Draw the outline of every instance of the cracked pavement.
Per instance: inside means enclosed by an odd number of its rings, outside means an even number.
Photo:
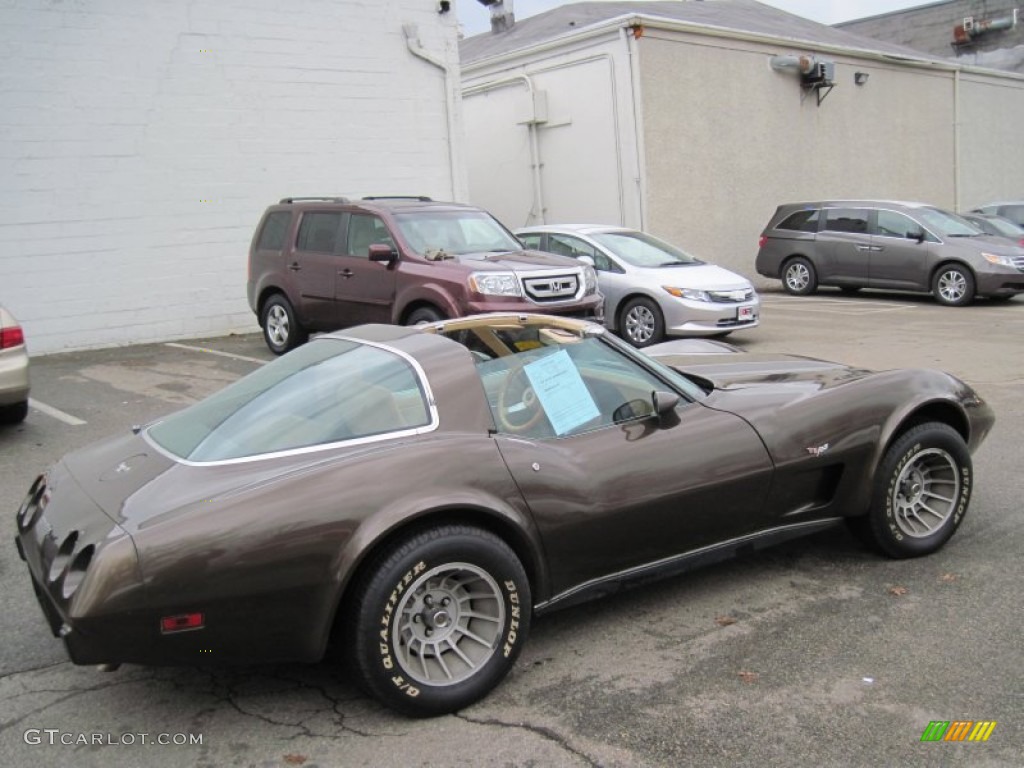
[[[876,368],[915,366],[944,368],[975,385],[997,412],[996,428],[975,458],[977,481],[971,510],[950,545],[931,557],[897,563],[868,553],[843,531],[833,531],[540,618],[509,678],[479,704],[451,716],[415,721],[387,711],[353,687],[338,664],[160,668],[127,665],[112,673],[73,665],[50,634],[14,546],[13,513],[35,475],[63,453],[193,402],[243,374],[270,357],[256,335],[55,355],[33,360],[33,397],[87,422],[73,427],[33,410],[24,426],[0,429],[0,504],[9,516],[0,530],[0,627],[0,764],[52,766],[609,766],[736,766],[1019,765],[1024,748],[1020,578],[1024,531],[1019,510],[1019,456],[1024,415],[1023,299],[956,309],[939,307],[926,298],[865,293],[852,299],[824,291],[819,305],[767,292],[762,328],[728,339],[750,351],[788,351]],[[931,720],[994,720],[999,723],[986,743],[920,743],[921,733]],[[141,744],[139,734],[201,734],[202,744]],[[60,744],[61,737],[101,736],[104,743]],[[240,356],[222,357],[187,348],[193,345]]]

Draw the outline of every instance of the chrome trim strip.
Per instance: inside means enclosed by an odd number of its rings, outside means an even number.
[[[719,550],[738,546],[783,532],[796,532],[802,530],[828,526],[842,521],[844,517],[832,517],[780,526],[760,531],[709,545],[594,579],[578,585],[534,606],[538,611],[547,608],[603,583],[631,580],[640,577],[646,573],[661,570],[673,564],[677,563]]]

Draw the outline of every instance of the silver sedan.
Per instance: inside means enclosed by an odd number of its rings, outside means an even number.
[[[29,360],[24,341],[23,330],[10,312],[0,305],[0,423],[18,423],[24,420],[28,412],[29,380]]]
[[[515,233],[527,247],[575,257],[593,265],[597,271],[600,290],[605,295],[605,324],[635,346],[642,347],[659,342],[666,336],[724,336],[735,330],[757,327],[759,320],[760,301],[751,283],[745,278],[728,270],[702,261],[672,245],[641,231],[620,227],[592,225],[545,225],[519,229]]]

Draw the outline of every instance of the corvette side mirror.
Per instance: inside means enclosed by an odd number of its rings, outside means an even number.
[[[663,391],[654,391],[652,394],[652,402],[655,414],[658,419],[659,427],[663,429],[667,429],[675,426],[681,421],[675,409],[680,400],[679,394]]]

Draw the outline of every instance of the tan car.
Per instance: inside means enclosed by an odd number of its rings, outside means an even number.
[[[12,314],[0,305],[0,423],[19,423],[25,419],[28,413],[29,379],[29,359],[22,329]]]

